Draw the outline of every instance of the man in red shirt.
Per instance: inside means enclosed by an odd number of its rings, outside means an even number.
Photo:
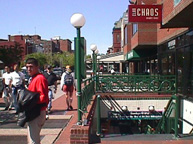
[[[39,104],[43,104],[44,105],[41,109],[40,115],[36,118],[28,123],[27,130],[28,128],[28,143],[30,144],[34,143],[35,144],[40,144],[40,133],[41,129],[45,122],[46,118],[46,109],[49,101],[48,94],[48,83],[46,79],[43,75],[44,74],[39,73],[39,68],[38,61],[34,58],[30,58],[26,60],[26,66],[28,74],[32,77],[31,78],[28,88],[28,90],[35,92],[39,92],[40,93],[40,97],[37,103]]]

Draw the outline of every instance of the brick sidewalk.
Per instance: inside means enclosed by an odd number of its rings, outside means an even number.
[[[67,125],[61,132],[54,144],[70,144],[70,130],[73,125],[76,124],[77,120],[77,98],[75,94],[75,91],[73,94],[73,100],[72,105],[74,110],[70,111],[68,111],[67,110],[66,115],[70,115],[72,116],[71,119]],[[61,110],[59,109],[63,110],[65,109],[66,111],[67,105],[66,107],[65,97],[63,96],[59,98],[55,101],[54,100],[53,106],[53,110],[58,109],[56,110]]]

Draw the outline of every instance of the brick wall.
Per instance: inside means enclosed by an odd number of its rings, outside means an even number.
[[[88,144],[90,141],[91,130],[92,122],[96,106],[96,96],[94,96],[92,102],[91,100],[91,104],[88,105],[87,109],[88,113],[86,113],[86,117],[88,121],[87,125],[81,126],[83,125],[73,125],[71,129],[70,142],[72,144]]]
[[[60,45],[60,50],[63,51],[71,52],[72,51],[71,48],[71,41],[67,40],[61,40],[59,41]]]
[[[131,49],[131,44],[132,30],[132,25],[130,22],[127,26],[126,24],[127,30],[127,42],[124,46],[123,49],[124,55],[128,53]],[[124,39],[124,41],[125,41],[125,40]]]
[[[71,128],[70,143],[73,144],[88,144],[89,142],[89,132],[90,126],[83,126],[79,125],[75,125]]]

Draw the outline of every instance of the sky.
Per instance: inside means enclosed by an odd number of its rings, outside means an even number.
[[[115,22],[119,20],[127,9],[129,2],[128,0],[0,0],[0,39],[8,39],[8,35],[32,35],[36,34],[40,35],[42,39],[49,40],[55,36],[59,36],[63,39],[69,39],[73,42],[74,38],[77,34],[76,33],[76,29],[71,25],[70,20],[71,16],[75,13],[79,13],[83,14],[86,20],[85,25],[81,29],[81,36],[86,38],[87,54],[91,54],[90,45],[92,44],[96,44],[100,54],[101,53],[106,54],[108,47],[112,46],[113,39],[112,34],[113,27]],[[72,50],[74,47],[72,44]]]

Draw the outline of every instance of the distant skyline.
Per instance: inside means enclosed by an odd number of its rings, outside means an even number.
[[[63,39],[70,39],[72,42],[76,36],[76,29],[71,25],[70,20],[71,16],[75,13],[82,13],[86,20],[85,26],[81,28],[81,36],[85,37],[87,44],[87,54],[91,54],[90,45],[92,44],[96,44],[100,54],[101,53],[106,54],[108,47],[112,46],[112,30],[114,26],[114,23],[120,19],[125,11],[127,10],[129,2],[128,0],[0,0],[0,39],[8,39],[8,35],[32,35],[36,34],[41,36],[42,39],[50,40],[52,38],[59,35]],[[72,50],[74,47],[72,44]]]

